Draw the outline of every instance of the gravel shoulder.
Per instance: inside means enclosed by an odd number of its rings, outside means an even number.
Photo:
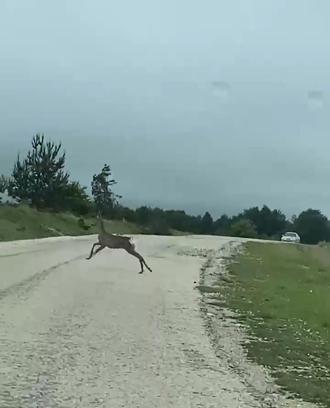
[[[134,236],[138,248],[155,272],[138,275],[139,266],[136,260],[122,251],[105,250],[90,261],[85,260],[93,241],[92,237],[74,238],[57,238],[6,243],[0,244],[0,406],[8,408],[27,407],[112,407],[179,407],[291,407],[306,406],[297,401],[280,397],[270,378],[264,370],[247,362],[241,343],[244,339],[243,330],[237,327],[226,311],[213,308],[194,286],[194,281],[209,280],[224,267],[223,260],[230,255],[240,241],[227,238]]]

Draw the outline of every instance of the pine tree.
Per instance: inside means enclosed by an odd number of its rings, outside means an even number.
[[[32,140],[32,148],[27,154],[26,158],[22,160],[18,157],[13,170],[12,179],[8,187],[9,194],[20,199],[30,201],[31,204],[39,208],[57,208],[59,203],[63,198],[61,196],[69,181],[69,174],[64,170],[65,160],[65,152],[61,153],[61,143],[57,144],[51,141],[45,141],[44,135],[36,134]]]
[[[107,216],[109,216],[113,213],[114,209],[118,203],[118,199],[122,197],[112,192],[112,187],[118,183],[112,178],[111,167],[106,163],[99,174],[95,174],[91,184],[94,201],[97,212]]]

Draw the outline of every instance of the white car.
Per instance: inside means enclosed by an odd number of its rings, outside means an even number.
[[[296,243],[300,243],[300,236],[295,232],[287,232],[283,234],[281,238],[281,241],[286,242]]]

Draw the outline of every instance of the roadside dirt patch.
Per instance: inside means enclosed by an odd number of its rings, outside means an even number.
[[[227,271],[227,266],[242,249],[242,242],[230,241],[218,249],[208,250],[206,258],[201,268],[200,281],[197,287],[201,293],[201,309],[207,332],[210,338],[215,351],[216,355],[220,360],[222,366],[227,365],[228,371],[232,371],[239,375],[243,383],[247,386],[251,393],[260,403],[262,407],[292,407],[311,408],[316,406],[296,399],[281,390],[274,382],[266,368],[258,365],[248,359],[244,346],[249,340],[244,327],[236,318],[235,313],[227,308],[224,300],[221,296],[221,291],[219,287],[222,280],[227,281],[231,281]]]

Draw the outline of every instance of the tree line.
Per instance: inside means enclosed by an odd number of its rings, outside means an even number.
[[[30,149],[23,158],[18,155],[10,176],[0,175],[0,192],[7,191],[9,195],[40,210],[45,209],[55,211],[70,211],[82,217],[95,215],[100,212],[105,218],[125,220],[140,225],[146,233],[165,235],[178,231],[196,234],[221,235],[268,239],[279,239],[285,231],[296,231],[301,236],[302,242],[313,244],[330,239],[330,223],[326,216],[316,209],[308,209],[289,219],[278,209],[271,210],[268,206],[249,208],[234,216],[223,215],[217,219],[213,219],[209,212],[196,216],[188,214],[182,210],[167,210],[145,206],[135,209],[129,208],[121,205],[120,201],[122,197],[115,193],[113,189],[117,182],[113,179],[110,164],[104,164],[99,173],[92,176],[91,183],[91,196],[86,192],[87,188],[76,181],[72,181],[69,174],[65,169],[66,157],[61,144],[46,139],[44,135],[37,134],[33,137]]]

